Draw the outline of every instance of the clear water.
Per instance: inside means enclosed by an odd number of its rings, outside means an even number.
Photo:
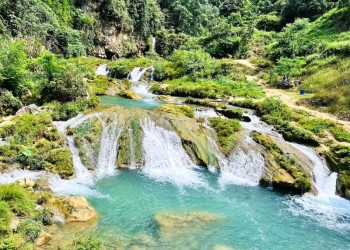
[[[346,230],[333,230],[316,217],[306,217],[295,212],[299,207],[291,206],[292,198],[258,186],[253,187],[232,185],[223,187],[219,185],[219,174],[201,170],[201,174],[208,184],[206,187],[201,186],[180,188],[170,183],[156,181],[147,177],[139,170],[120,171],[116,176],[98,181],[95,185],[95,190],[107,196],[100,198],[90,197],[90,201],[98,211],[100,216],[98,230],[112,247],[122,245],[127,248],[135,245],[147,249],[214,249],[218,246],[226,246],[235,249],[350,249],[350,233]],[[202,227],[185,228],[172,232],[170,237],[166,237],[160,233],[160,229],[154,221],[154,215],[160,212],[190,212],[199,211],[211,213],[220,216],[220,219]]]
[[[100,105],[116,105],[121,106],[127,108],[134,108],[153,109],[165,103],[165,102],[157,100],[157,99],[132,100],[118,96],[101,96],[99,97],[100,101]]]

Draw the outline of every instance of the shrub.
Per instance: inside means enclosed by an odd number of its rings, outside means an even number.
[[[19,99],[13,96],[11,92],[0,90],[0,116],[4,116],[13,115],[15,114],[17,110],[21,108],[22,104]]]
[[[20,215],[26,215],[31,214],[35,205],[35,201],[28,191],[14,184],[8,184],[6,185],[1,185],[0,188],[0,202],[2,201],[7,203],[9,207],[15,214]]]
[[[40,234],[42,232],[43,228],[42,224],[32,219],[24,219],[26,220],[22,221],[19,227],[19,231],[27,240],[31,242],[35,242],[35,241]]]
[[[10,211],[10,209],[7,203],[3,201],[0,201],[0,239],[4,236],[9,234],[10,232],[10,228],[9,226],[12,215]]]

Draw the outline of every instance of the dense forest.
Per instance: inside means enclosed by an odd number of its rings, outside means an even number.
[[[235,119],[243,119],[242,112],[232,109],[225,109],[227,103],[240,107],[254,109],[264,122],[275,127],[287,140],[314,147],[321,145],[332,171],[338,172],[337,194],[350,200],[350,131],[336,122],[321,118],[310,118],[308,113],[292,109],[279,100],[266,97],[265,88],[283,87],[284,80],[293,85],[293,91],[307,90],[308,95],[299,99],[298,105],[334,115],[339,120],[350,122],[350,0],[0,0],[0,139],[7,138],[7,144],[0,144],[0,171],[3,164],[14,164],[30,170],[46,170],[68,180],[74,173],[70,153],[52,122],[68,120],[81,112],[96,108],[99,104],[99,96],[112,94],[132,98],[131,85],[126,79],[134,67],[153,68],[151,92],[159,95],[189,97],[187,103],[211,107]],[[27,242],[33,242],[46,224],[45,220],[52,215],[47,211],[40,213],[32,211],[36,201],[47,193],[35,196],[13,185],[8,185],[0,194],[0,235],[0,249],[23,249]],[[298,176],[298,190],[302,194],[311,190],[311,182],[306,175],[295,170],[295,162],[284,155],[268,138],[255,134],[255,140],[277,155],[278,163]],[[240,126],[237,120],[224,121],[214,118],[210,125],[216,130],[222,148],[230,152],[234,146],[233,138]],[[13,236],[8,224],[13,216],[29,218],[19,230],[21,237]],[[16,116],[17,111],[31,104],[37,105],[43,113]],[[109,77],[95,75],[96,68],[102,64],[108,64]],[[193,110],[179,110],[189,116],[193,116]],[[14,197],[15,201],[8,204],[8,197]],[[224,108],[216,102],[226,102]]]

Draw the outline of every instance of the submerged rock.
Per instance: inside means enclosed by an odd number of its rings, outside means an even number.
[[[119,91],[119,95],[126,98],[134,100],[142,100],[142,97],[131,90],[124,90],[120,92]]]
[[[159,226],[161,231],[171,231],[177,229],[193,227],[200,227],[204,226],[210,222],[218,220],[220,218],[216,215],[205,212],[182,212],[184,213],[176,212],[162,212],[155,215],[155,221]]]
[[[44,231],[38,236],[38,237],[35,242],[36,246],[41,246],[45,245],[50,242],[51,238],[52,240],[52,235]]]

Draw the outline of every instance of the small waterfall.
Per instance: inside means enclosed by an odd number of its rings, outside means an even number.
[[[194,113],[194,116],[197,120],[199,118],[203,118],[205,119],[210,118],[219,117],[215,110],[212,108],[197,108]]]
[[[323,195],[330,196],[330,197],[335,196],[336,192],[336,185],[337,173],[331,173],[325,162],[323,161],[314,149],[298,144],[294,143],[290,143],[292,146],[304,154],[311,160],[314,165],[314,169],[313,170],[315,185],[319,194],[319,195]]]
[[[156,37],[152,37],[152,42],[151,51],[154,52],[155,52],[156,42]]]
[[[149,119],[143,121],[142,126],[144,135],[143,140],[143,147],[145,155],[145,165],[143,169],[144,174],[149,177],[161,182],[168,182],[173,183],[178,186],[200,185],[205,185],[201,174],[194,170],[198,167],[193,163],[182,145],[181,140],[175,132],[166,130],[157,126],[154,122]]]
[[[133,134],[133,129],[129,128],[131,129],[128,129],[129,138],[130,144],[130,168],[134,169],[135,168],[136,168],[135,150],[135,148]]]
[[[116,172],[117,145],[118,140],[120,133],[118,130],[118,122],[116,117],[112,117],[112,121],[108,125],[107,123],[108,121],[101,119],[102,125],[102,133],[100,149],[96,171],[96,176],[99,178],[107,176],[113,176]]]
[[[150,69],[152,67],[148,67],[141,70],[141,68],[140,67],[136,67],[130,72],[129,76],[129,80],[133,83],[138,83],[143,75],[147,72],[146,71]]]
[[[96,75],[100,75],[105,76],[107,77],[109,73],[108,69],[107,68],[107,64],[102,64],[100,65],[99,65],[95,73]]]
[[[221,153],[215,141],[209,138],[212,143],[214,152],[219,161],[220,169],[221,173],[219,183],[223,186],[230,184],[253,186],[257,186],[258,185],[263,174],[264,170],[265,163],[264,158],[260,152],[259,152],[256,144],[250,137],[246,137],[242,143],[230,154],[230,156],[226,157]]]

